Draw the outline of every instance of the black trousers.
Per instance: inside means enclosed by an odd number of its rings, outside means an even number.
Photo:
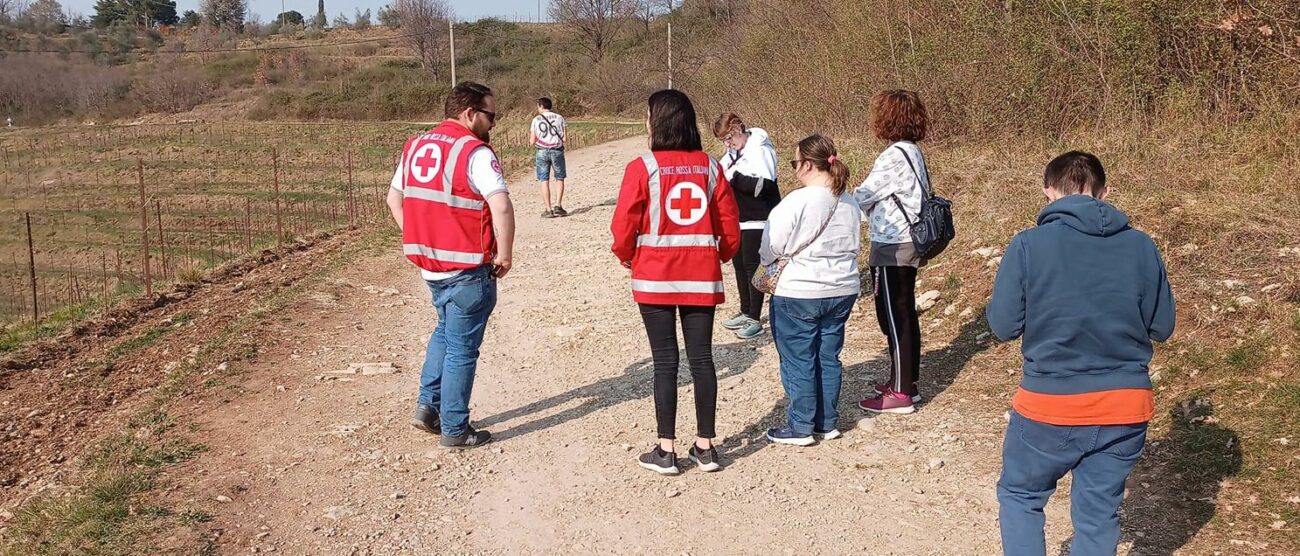
[[[765,294],[752,286],[751,280],[760,265],[759,251],[763,230],[741,230],[740,249],[732,261],[736,274],[741,313],[755,320],[760,320]]]
[[[675,425],[677,409],[677,378],[680,360],[676,332],[679,313],[694,389],[695,405],[699,437],[712,439],[716,436],[715,425],[717,380],[712,351],[712,333],[716,307],[712,306],[681,306],[640,304],[640,309],[651,347],[654,368],[653,387],[658,438],[675,439]]]
[[[873,281],[876,312],[880,327],[887,338],[891,362],[891,372],[889,385],[894,391],[911,395],[918,394],[916,383],[919,379],[919,369],[921,345],[921,333],[918,314],[915,303],[916,268],[903,266],[871,267]]]

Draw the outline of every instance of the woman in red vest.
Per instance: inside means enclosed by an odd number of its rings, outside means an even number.
[[[612,249],[624,267],[631,269],[633,297],[639,306],[649,339],[654,365],[653,389],[659,442],[655,448],[638,458],[641,466],[661,474],[678,474],[674,449],[679,355],[676,332],[679,314],[694,386],[698,436],[687,454],[704,472],[721,469],[714,446],[717,382],[712,353],[712,332],[716,306],[724,302],[721,264],[730,260],[739,249],[739,219],[736,201],[718,163],[703,152],[694,107],[684,92],[664,89],[650,96],[647,122],[651,151],[627,164],[611,228],[615,240]]]

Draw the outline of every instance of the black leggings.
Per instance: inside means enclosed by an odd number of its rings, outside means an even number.
[[[651,347],[654,369],[653,386],[658,438],[675,439],[675,425],[677,405],[677,377],[680,359],[676,331],[676,316],[680,312],[687,355],[691,370],[699,438],[715,438],[715,421],[717,390],[717,378],[712,352],[712,334],[715,306],[681,306],[640,304],[640,309]]]
[[[881,330],[887,338],[891,362],[891,371],[889,385],[894,391],[911,395],[918,394],[916,383],[919,379],[919,369],[921,345],[921,333],[915,301],[916,268],[903,266],[871,267],[875,293],[874,297],[877,316]]]
[[[751,280],[760,265],[759,251],[763,230],[741,230],[740,249],[732,260],[736,275],[741,313],[755,320],[759,320],[764,302],[764,292],[753,287]]]

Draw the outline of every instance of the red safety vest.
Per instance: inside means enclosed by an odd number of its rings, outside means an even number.
[[[615,239],[613,250],[620,260],[632,262],[632,290],[637,303],[669,305],[718,305],[725,301],[720,263],[729,261],[739,249],[738,209],[732,192],[717,162],[703,152],[663,151],[648,153],[628,164],[611,227]]]
[[[408,259],[421,268],[433,272],[446,272],[476,268],[492,261],[496,250],[491,214],[485,199],[470,186],[468,171],[470,154],[478,147],[487,145],[464,126],[455,121],[445,121],[431,131],[408,140],[403,151],[403,250]]]

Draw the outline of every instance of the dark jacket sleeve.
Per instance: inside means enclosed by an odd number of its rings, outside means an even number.
[[[992,331],[1000,340],[1007,341],[1014,340],[1022,335],[1025,322],[1025,280],[1026,274],[1024,266],[1026,262],[1023,250],[1023,238],[1018,234],[1008,246],[1003,256],[994,284],[991,299],[986,309],[986,317]]]

